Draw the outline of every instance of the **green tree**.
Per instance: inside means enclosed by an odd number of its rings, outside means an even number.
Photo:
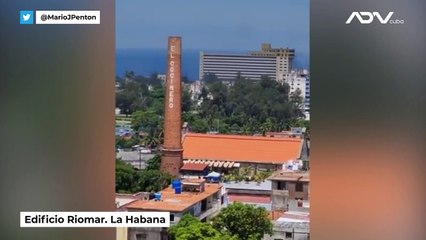
[[[116,106],[122,110],[122,113],[131,114],[136,111],[143,111],[152,110],[158,114],[162,114],[164,106],[164,86],[161,85],[161,81],[157,79],[157,75],[158,74],[154,73],[149,77],[140,76],[131,71],[127,71],[125,76],[125,80],[121,81],[116,93]],[[117,81],[121,80],[118,77]]]
[[[206,133],[209,129],[208,123],[206,119],[202,119],[198,118],[191,123],[189,123],[192,131],[198,133]]]
[[[160,170],[161,164],[161,156],[160,154],[156,154],[155,156],[147,161],[147,165],[145,169],[148,170]]]
[[[130,193],[138,191],[136,184],[137,179],[136,178],[136,170],[130,165],[126,163],[120,159],[116,159],[116,192],[126,193]]]
[[[130,80],[131,80],[135,79],[135,75],[136,76],[134,72],[135,71],[130,71],[126,70],[125,73],[125,79]]]
[[[237,240],[237,237],[232,237],[226,234],[223,234],[217,230],[213,228],[212,224],[201,222],[195,217],[189,214],[185,214],[182,218],[177,224],[173,226],[169,229],[169,233],[177,240]]]
[[[192,102],[190,93],[188,89],[187,88],[183,88],[182,99],[182,110],[183,112],[187,112],[191,110],[192,108]]]
[[[268,132],[272,131],[273,127],[273,123],[271,119],[272,118],[267,118],[265,122],[261,124],[260,128],[262,131],[262,135],[265,136],[266,132]]]
[[[190,112],[187,112],[183,114],[184,121],[187,122],[188,122],[188,126],[190,130],[190,131],[198,133],[205,133],[209,130],[209,126],[207,120],[201,118],[198,112],[194,111]]]
[[[148,85],[145,84],[132,79],[133,80],[126,81],[121,83],[119,88],[116,94],[116,107],[120,108],[126,113],[132,113],[137,110],[141,110],[148,107],[152,102],[148,88]]]
[[[292,123],[292,127],[305,127],[307,130],[308,132],[310,128],[310,121],[308,120],[300,119],[296,121],[295,121],[293,125]]]
[[[200,80],[206,83],[217,82],[218,80],[217,76],[213,73],[205,73],[202,79]]]
[[[164,115],[165,97],[165,87],[161,86],[155,86],[153,89],[150,93],[150,95],[152,99],[151,105],[149,107],[150,110],[154,112],[158,115],[160,116]]]
[[[134,168],[130,165],[120,159],[116,159],[116,192],[123,193],[134,193],[142,191],[147,192],[155,192],[159,191],[163,189],[171,184],[172,176],[160,170],[161,156],[157,155],[152,159],[148,160],[147,168],[143,170],[138,170]]]
[[[139,191],[153,192],[157,192],[163,189],[169,185],[171,184],[172,177],[170,174],[157,170],[153,169],[155,170],[144,170],[137,172],[137,177],[138,181],[137,183],[140,190]]]
[[[217,130],[216,119],[225,124],[223,129],[218,130],[223,133],[234,131],[238,128],[241,133],[248,134],[278,130],[282,130],[286,127],[288,127],[290,122],[300,117],[300,99],[294,97],[289,99],[289,88],[287,84],[281,84],[271,79],[267,76],[263,76],[260,81],[254,81],[245,79],[238,74],[232,86],[227,86],[219,81],[208,82],[202,90],[200,97],[204,100],[198,109],[198,113],[201,118],[207,120],[211,129]]]
[[[155,132],[159,132],[162,127],[163,123],[161,122],[163,121],[161,117],[153,111],[138,111],[133,114],[132,121],[132,125],[135,131],[139,131],[142,130],[146,132],[154,131]]]
[[[188,90],[184,87],[182,97],[182,108],[185,120],[192,131],[204,133],[210,131],[218,131],[222,133],[238,133],[250,135],[270,131],[279,131],[287,129],[295,125],[303,116],[303,99],[298,91],[290,95],[288,84],[281,84],[271,79],[267,76],[262,76],[260,82],[244,78],[239,72],[231,85],[225,85],[213,74],[207,73],[203,79],[203,87],[198,97],[200,104],[196,106],[190,97]],[[151,77],[138,76],[131,72],[127,72],[126,81],[122,81],[117,91],[116,104],[124,113],[133,115],[132,125],[135,130],[142,130],[148,134],[151,130],[156,133],[143,140],[149,144],[158,145],[156,134],[160,133],[163,126],[165,93],[165,88],[153,73]]]
[[[301,90],[300,89],[296,89],[296,91],[291,94],[290,97],[290,101],[293,105],[295,114],[295,117],[302,117],[303,115],[303,110],[302,112],[303,104],[303,98],[301,94]]]
[[[221,232],[229,235],[233,235],[237,236],[240,240],[249,240],[247,239],[260,240],[266,234],[273,234],[273,225],[271,221],[268,216],[268,213],[266,209],[262,207],[256,207],[252,205],[244,204],[236,202],[221,210],[221,211],[213,220],[213,227]]]
[[[241,133],[244,135],[251,135],[253,134],[252,127],[248,124],[244,124],[241,128]]]
[[[159,127],[149,127],[148,130],[149,131],[147,135],[145,135],[142,139],[142,144],[144,144],[146,146],[152,148],[150,149],[156,148],[160,143],[161,145],[162,137],[162,130],[159,129]]]
[[[116,147],[119,148],[128,149],[137,144],[138,144],[138,139],[135,137],[130,138],[132,139],[127,139],[123,137],[118,137],[117,135],[116,140]]]

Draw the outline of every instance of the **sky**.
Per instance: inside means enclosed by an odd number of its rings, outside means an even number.
[[[190,49],[226,51],[249,51],[258,50],[262,42],[269,42],[274,47],[284,47],[295,48],[297,52],[309,54],[309,0],[213,0],[186,0],[182,1],[174,0],[116,0],[116,49],[132,48],[143,49],[147,48],[156,49],[167,49],[167,36],[176,35],[182,36],[183,48]]]

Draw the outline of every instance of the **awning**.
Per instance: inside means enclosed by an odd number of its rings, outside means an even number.
[[[240,165],[241,164],[229,161],[210,160],[197,159],[187,159],[182,162],[185,164],[191,163],[192,164],[204,164],[210,167],[227,168],[239,167]]]
[[[220,177],[221,175],[222,174],[212,171],[214,172],[212,172],[205,176],[208,177]]]

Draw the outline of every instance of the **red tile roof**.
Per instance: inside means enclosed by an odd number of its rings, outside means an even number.
[[[190,207],[220,191],[222,187],[220,184],[210,184],[206,183],[204,191],[200,193],[187,192],[183,192],[180,194],[176,194],[174,189],[170,187],[166,188],[161,191],[162,195],[162,201],[149,200],[149,201],[142,200],[134,201],[125,207],[130,211],[163,211],[178,212],[182,212]]]
[[[208,165],[207,164],[193,163],[185,163],[181,169],[181,170],[196,171],[204,171],[207,167]]]
[[[253,136],[231,135],[222,135],[192,134],[186,134],[183,141],[183,159],[219,160],[255,163],[278,164],[283,164],[287,161],[293,159],[297,159],[300,157],[302,148],[302,139],[292,138],[285,138],[263,137]]]

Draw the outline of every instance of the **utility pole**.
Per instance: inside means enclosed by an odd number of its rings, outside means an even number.
[[[142,161],[141,154],[141,148],[139,145],[138,149],[139,155],[139,170],[141,170],[141,165]]]

